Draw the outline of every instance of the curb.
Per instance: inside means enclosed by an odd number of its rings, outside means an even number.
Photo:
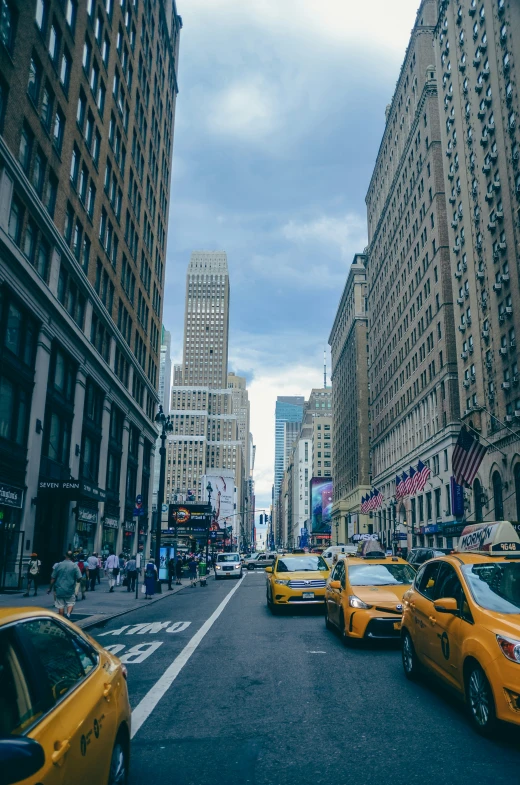
[[[102,614],[94,614],[90,616],[72,623],[84,630],[88,630],[105,624],[111,620],[140,609],[140,607],[135,607],[134,607],[123,610],[116,613],[104,615]],[[172,596],[178,593],[182,590],[189,587],[190,583],[177,587],[171,591],[167,590],[165,593],[150,601],[146,601],[146,605],[141,607],[148,607],[162,600]]]

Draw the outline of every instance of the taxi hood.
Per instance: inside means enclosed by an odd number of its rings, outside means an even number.
[[[369,605],[388,604],[393,605],[402,603],[403,595],[410,587],[407,583],[393,586],[352,586],[352,592],[360,599],[364,602]]]
[[[286,571],[273,573],[277,579],[288,580],[320,580],[327,581],[327,580],[331,571],[317,570],[311,571],[302,571],[288,572]]]

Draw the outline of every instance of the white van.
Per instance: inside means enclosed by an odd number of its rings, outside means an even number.
[[[322,554],[322,556],[330,567],[336,560],[337,562],[337,558],[342,555],[348,555],[353,556],[357,554],[358,549],[356,545],[350,544],[344,545],[329,546]]]

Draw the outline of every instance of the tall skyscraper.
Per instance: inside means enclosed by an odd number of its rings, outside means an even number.
[[[2,2],[0,62],[0,276],[2,299],[0,326],[1,399],[0,474],[3,484],[14,489],[14,503],[5,507],[3,520],[12,540],[2,553],[19,554],[23,529],[24,553],[36,548],[46,571],[69,545],[86,550],[133,550],[146,542],[151,498],[150,477],[156,433],[155,425],[168,212],[181,21],[174,2],[77,2],[70,0]],[[137,493],[142,494],[144,514],[137,531],[133,512]],[[14,562],[9,554],[0,580],[11,580]]]
[[[520,3],[501,0],[466,1],[459,3],[441,1],[435,29],[435,48],[439,83],[440,127],[444,157],[444,185],[448,201],[448,235],[455,316],[455,340],[459,366],[458,391],[461,409],[457,413],[465,424],[481,435],[483,443],[491,444],[475,478],[469,500],[468,517],[472,520],[520,519],[520,468],[517,433],[520,420],[520,373],[518,343],[520,332],[519,275],[520,220],[520,100],[518,86],[520,75]]]
[[[390,107],[387,112],[385,129],[366,199],[369,231],[367,274],[369,306],[369,364],[372,471],[373,485],[382,493],[384,501],[375,518],[385,543],[390,546],[394,532],[415,534],[422,527],[451,519],[450,498],[451,454],[460,428],[456,355],[446,201],[444,187],[437,72],[434,63],[433,39],[437,16],[438,0],[422,0]],[[408,494],[394,503],[396,476],[407,476],[421,460],[432,472],[425,492]]]
[[[291,448],[298,437],[303,417],[305,400],[303,396],[277,396],[275,412],[275,471],[274,494],[275,504],[279,493],[284,472],[289,460]]]
[[[198,251],[192,253],[188,268],[186,284],[183,368],[183,385],[200,385],[225,390],[227,383],[229,313],[229,277],[226,253]]]
[[[199,502],[206,497],[200,480],[204,474],[220,469],[228,469],[234,472],[238,498],[243,499],[245,476],[243,444],[239,435],[238,415],[233,411],[233,389],[228,387],[227,359],[228,355],[228,333],[230,288],[226,254],[222,252],[202,252],[193,252],[187,269],[184,351],[181,384],[174,384],[172,390],[171,413],[173,417],[174,429],[167,446],[166,494],[171,500],[175,494],[183,499],[191,492]],[[175,380],[179,380],[179,371],[175,367]]]
[[[359,516],[361,497],[370,491],[369,399],[368,370],[368,324],[366,267],[367,258],[365,254],[356,254],[350,268],[329,339],[332,361],[333,427],[333,489],[332,532],[337,533],[340,542],[347,542],[349,516],[352,524],[351,533],[363,533],[368,522],[368,516]]]

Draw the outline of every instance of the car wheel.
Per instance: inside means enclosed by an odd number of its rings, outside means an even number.
[[[419,670],[419,663],[411,636],[407,630],[403,631],[401,644],[402,662],[405,675],[410,681],[417,678]]]
[[[128,781],[128,748],[120,734],[116,740],[112,753],[110,764],[110,769],[109,774],[108,785],[126,785]]]
[[[468,668],[466,676],[466,699],[471,721],[473,726],[481,735],[488,736],[492,736],[497,727],[497,721],[493,693],[488,680],[483,670],[479,664],[475,662]]]

